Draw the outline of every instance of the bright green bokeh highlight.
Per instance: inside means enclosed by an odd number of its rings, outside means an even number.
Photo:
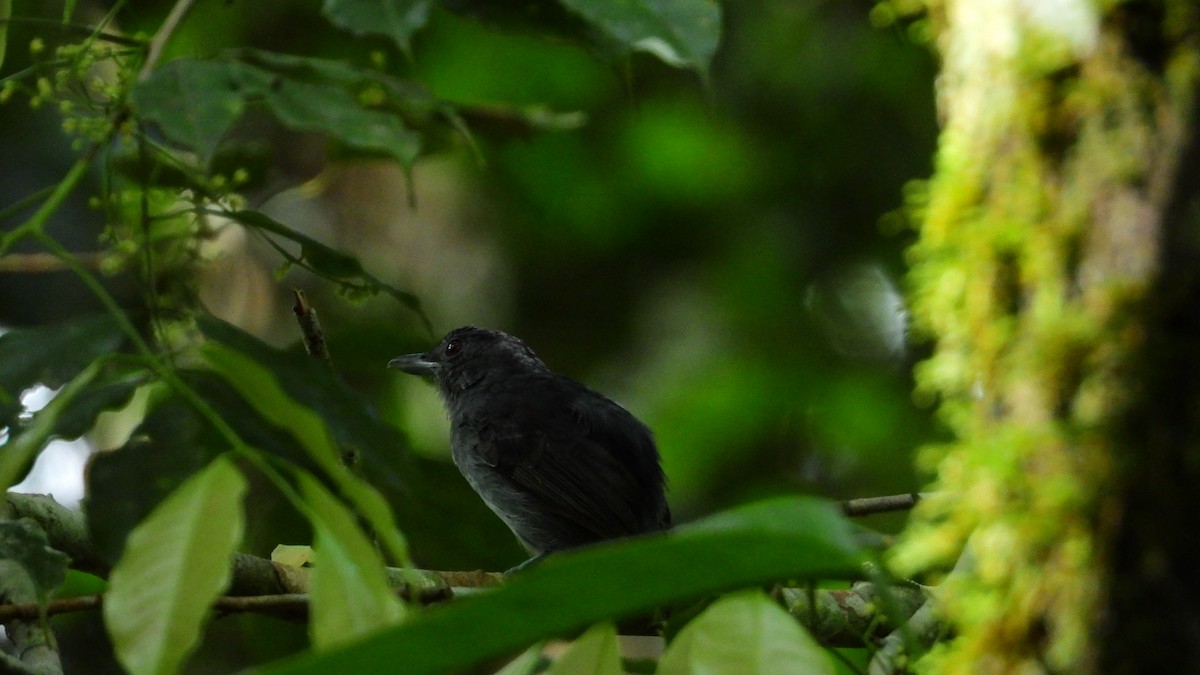
[[[706,205],[740,193],[754,182],[757,165],[739,139],[737,130],[721,124],[695,105],[659,104],[646,107],[630,117],[621,137],[621,147],[627,172],[626,179],[642,183],[645,190],[656,193],[666,201],[694,205]]]
[[[511,143],[502,148],[502,160],[513,180],[530,203],[536,221],[543,224],[537,234],[538,238],[560,246],[573,246],[588,249],[614,250],[631,238],[637,225],[636,214],[626,214],[626,205],[601,166],[595,162],[593,150],[587,147],[583,138],[573,134],[553,134],[540,136],[527,142]]]
[[[579,47],[529,36],[491,30],[477,23],[436,11],[429,29],[419,36],[420,51],[415,73],[438,97],[462,103],[501,103],[541,105],[564,110],[591,108],[616,90],[616,78]]]

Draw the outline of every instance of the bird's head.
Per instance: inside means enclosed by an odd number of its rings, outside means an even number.
[[[389,361],[388,366],[407,373],[432,378],[443,395],[451,399],[491,377],[504,377],[533,370],[545,370],[546,366],[521,340],[504,332],[470,326],[465,326],[451,331],[431,351],[398,357]]]

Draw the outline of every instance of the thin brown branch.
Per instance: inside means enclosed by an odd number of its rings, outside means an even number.
[[[102,595],[90,595],[52,600],[46,604],[46,616],[94,610],[99,609],[102,603]],[[37,621],[40,617],[40,605],[35,602],[0,605],[0,623],[14,620]]]
[[[126,36],[97,30],[95,26],[73,23],[64,23],[59,20],[35,17],[14,17],[7,19],[0,20],[0,27],[7,25],[18,25],[38,27],[39,29],[54,30],[60,30],[65,33],[94,38],[123,46],[136,48],[145,46],[145,41]]]
[[[301,621],[307,620],[309,595],[305,593],[285,593],[279,594],[252,596],[220,596],[211,607],[219,615],[242,613],[258,613],[285,619]],[[64,614],[99,610],[103,604],[103,594],[49,600],[44,607],[46,617]],[[36,601],[22,603],[0,604],[0,624],[15,620],[36,621],[40,619],[42,607]],[[413,592],[406,588],[400,588],[395,591],[403,599],[425,605],[448,601],[453,595],[451,589],[443,588],[436,592],[430,591]]]
[[[162,24],[150,42],[147,52],[147,57],[139,72],[138,81],[144,80],[151,74],[161,57],[166,45],[182,21],[195,3],[195,0],[178,0],[172,8]]]
[[[926,496],[920,493],[909,493],[905,494],[855,499],[841,502],[842,511],[848,517],[859,517],[868,515],[912,509],[920,500]]]
[[[63,260],[51,253],[10,253],[0,257],[0,273],[41,273],[70,271],[71,267]],[[99,269],[103,256],[100,252],[74,254],[82,266],[92,269]]]
[[[431,570],[427,573],[438,576],[447,586],[454,588],[484,588],[499,584],[504,578],[504,574],[496,572],[487,572],[479,570],[471,571],[435,571]]]
[[[828,645],[855,646],[880,639],[888,630],[894,631],[898,622],[907,622],[906,628],[920,627],[910,617],[926,599],[921,589],[890,585],[883,591],[878,584],[860,583],[849,589],[779,588],[775,596],[792,615]],[[310,569],[290,566],[240,552],[234,556],[230,589],[211,606],[217,615],[251,612],[291,621],[307,621]],[[10,493],[0,499],[0,519],[31,518],[43,528],[52,546],[71,555],[73,567],[105,576],[108,567],[91,543],[82,514],[58,505],[50,496]],[[388,581],[400,597],[417,604],[428,605],[449,601],[466,589],[493,587],[503,581],[503,574],[480,571],[440,571],[399,568],[387,568]],[[53,600],[45,606],[46,616],[99,609],[103,602],[102,595]],[[40,615],[38,603],[24,601],[0,605],[0,621],[33,621]],[[651,621],[622,622],[622,634],[657,634],[659,627]],[[886,503],[889,498],[856,501]]]
[[[71,568],[102,576],[108,573],[108,562],[93,543],[83,514],[60,505],[49,495],[26,494],[10,492],[0,497],[0,521],[27,518],[35,522],[45,533],[52,547],[68,555],[71,559]]]
[[[304,594],[280,594],[259,596],[221,596],[214,602],[213,608],[219,615],[252,612],[287,618],[303,620],[307,617],[308,596]],[[52,600],[46,603],[45,610],[46,616],[97,610],[103,606],[103,595],[99,594]],[[21,603],[17,604],[0,605],[0,623],[13,620],[33,621],[39,619],[41,608],[38,603]]]
[[[306,352],[311,356],[327,364],[331,364],[331,358],[316,311],[308,302],[304,291],[295,288],[293,292],[295,300],[293,310],[297,318]]]

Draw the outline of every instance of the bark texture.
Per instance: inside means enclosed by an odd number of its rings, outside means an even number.
[[[958,635],[922,660],[926,669],[950,672],[1089,672],[1109,663],[1114,627],[1109,610],[1131,564],[1115,543],[1128,535],[1152,430],[1135,421],[1154,387],[1147,367],[1159,315],[1156,297],[1174,227],[1172,206],[1180,197],[1181,166],[1193,128],[1197,72],[1197,7],[1192,1],[1104,2],[1097,0],[929,0],[923,22],[943,61],[937,92],[943,126],[936,171],[916,200],[920,238],[911,250],[914,319],[937,347],[918,371],[919,393],[937,401],[956,441],[921,452],[921,464],[936,475],[936,495],[923,502],[893,561],[903,574],[952,564],[965,548],[972,560],[948,577],[941,592],[942,607]]]

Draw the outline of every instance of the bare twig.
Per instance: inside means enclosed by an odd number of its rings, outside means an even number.
[[[306,352],[310,355],[327,364],[331,364],[331,358],[316,311],[308,302],[304,291],[295,288],[293,292],[295,300],[293,310],[297,318]]]
[[[70,271],[71,267],[64,261],[51,253],[11,253],[0,257],[0,273],[40,273]],[[93,269],[99,269],[103,257],[101,253],[75,253],[76,257],[83,266]]]
[[[167,43],[186,15],[195,3],[195,0],[178,0],[172,8],[162,24],[150,42],[147,52],[147,57],[139,72],[138,81],[144,80],[150,75],[160,58]]]
[[[859,583],[850,589],[781,588],[776,591],[777,598],[799,622],[809,627],[826,645],[855,646],[873,641],[891,629],[893,633],[882,643],[896,651],[904,645],[895,643],[908,631],[923,637],[937,631],[926,627],[932,607],[913,617],[924,598],[922,589],[891,585],[882,588],[879,583]],[[308,619],[309,570],[238,552],[233,559],[231,588],[212,605],[216,614],[255,612],[294,622]],[[53,547],[70,554],[73,567],[104,575],[108,566],[91,541],[82,515],[59,505],[50,496],[10,493],[0,498],[0,520],[30,518],[42,527]],[[472,590],[490,587],[503,582],[503,574],[479,571],[438,571],[387,567],[389,584],[400,596],[420,605],[441,603]],[[44,607],[46,616],[99,609],[103,601],[102,595],[53,600]],[[40,613],[36,602],[22,601],[0,605],[0,621],[33,621]],[[622,624],[624,634],[655,634],[657,626]],[[895,630],[899,621],[903,630]]]
[[[14,17],[9,19],[0,20],[0,26],[9,25],[16,25],[33,26],[45,29],[57,29],[67,33],[91,37],[127,47],[141,47],[145,46],[145,41],[130,37],[98,30],[95,26],[75,23],[66,23],[53,19],[33,17]]]
[[[219,615],[242,613],[258,613],[285,619],[302,621],[307,619],[309,598],[308,593],[284,593],[279,594],[252,596],[220,596],[211,607]],[[49,600],[44,607],[46,616],[97,610],[103,605],[103,594]],[[40,619],[42,608],[36,601],[22,603],[0,604],[0,623],[18,620],[35,621]],[[395,589],[398,596],[410,601],[426,605],[444,602],[452,598],[452,589],[445,587],[436,592],[430,591],[413,592],[404,588]]]
[[[65,553],[72,559],[72,568],[103,576],[108,574],[108,564],[91,539],[83,514],[63,507],[48,495],[8,493],[0,497],[0,520],[31,519],[44,531],[52,547]],[[278,596],[304,594],[309,591],[308,569],[294,567],[244,553],[236,553],[233,560],[231,585],[228,590],[229,596]],[[503,574],[487,572],[444,572],[403,568],[387,568],[389,583],[406,597],[422,603],[431,603],[449,599],[455,588],[480,588],[495,585],[503,579]]]
[[[52,600],[47,603],[45,609],[46,616],[99,609],[102,603],[102,595],[90,595]],[[0,605],[0,623],[15,620],[35,621],[40,618],[40,604],[33,602]]]
[[[918,493],[905,494],[855,499],[842,502],[841,506],[844,514],[848,517],[857,517],[875,514],[912,509],[920,500],[929,495]]]
[[[223,596],[216,599],[212,609],[220,615],[252,612],[290,619],[305,620],[308,612],[308,596],[304,594],[278,594],[258,596]],[[103,595],[89,595],[48,601],[45,607],[46,616],[97,610],[103,605]],[[38,618],[41,607],[36,603],[0,605],[0,622],[17,619],[34,620]]]

